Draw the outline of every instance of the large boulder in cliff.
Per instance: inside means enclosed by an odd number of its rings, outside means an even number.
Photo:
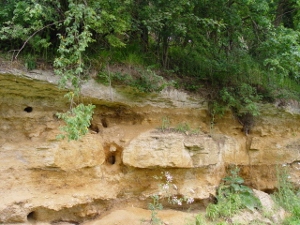
[[[214,138],[208,135],[187,135],[173,132],[161,132],[157,130],[151,130],[140,135],[129,143],[123,150],[123,161],[125,165],[140,168],[168,167],[179,168],[192,168],[203,167],[211,165],[215,165],[219,163],[223,163],[223,154],[226,159],[228,152],[235,152],[235,154],[239,154],[239,146],[234,138],[223,135],[214,135],[219,138]]]

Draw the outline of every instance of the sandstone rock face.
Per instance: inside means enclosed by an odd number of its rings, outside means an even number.
[[[142,134],[130,143],[130,145],[123,150],[123,161],[125,165],[141,168],[166,167],[185,168],[189,168],[213,165],[219,162],[219,158],[220,152],[216,143],[206,136],[202,136],[188,137],[182,134],[170,133],[166,134],[153,131]],[[206,149],[204,145],[210,145]]]
[[[236,141],[235,139],[224,135],[218,135],[218,139],[215,139],[207,135],[195,135],[189,136],[179,133],[164,133],[157,130],[151,130],[153,131],[146,132],[140,135],[131,142],[123,151],[123,161],[125,165],[141,168],[168,167],[179,168],[194,168],[203,167],[211,165],[222,164],[223,162],[223,157],[229,149],[234,152],[239,150],[235,145]]]
[[[245,179],[245,184],[260,190],[272,190],[276,185],[276,164],[290,166],[292,179],[298,183],[300,166],[299,146],[300,126],[299,107],[294,101],[287,104],[261,105],[261,116],[257,118],[254,127],[246,137],[242,131],[242,127],[229,111],[222,119],[216,119],[215,124],[212,128],[207,110],[207,104],[202,97],[190,96],[186,93],[175,90],[165,90],[159,94],[139,95],[129,90],[120,88],[112,89],[102,86],[91,80],[83,85],[81,102],[95,104],[96,108],[89,134],[79,141],[60,141],[55,138],[60,132],[59,127],[65,124],[57,118],[56,113],[68,111],[69,104],[63,96],[67,91],[56,88],[57,78],[51,72],[35,71],[28,72],[13,70],[1,70],[0,76],[0,223],[81,222],[103,215],[107,211],[114,208],[121,209],[130,206],[146,208],[153,195],[163,196],[160,185],[166,182],[164,175],[166,171],[173,176],[171,191],[173,195],[191,197],[197,199],[190,207],[198,208],[210,201],[226,172],[227,166],[233,163],[241,168],[240,176]],[[170,120],[170,127],[175,127],[180,123],[185,122],[198,131],[196,135],[186,132],[181,133],[170,130],[163,132],[156,128],[162,126],[162,118],[167,116]]]
[[[129,225],[127,224],[134,225],[138,225],[149,224],[151,219],[151,211],[139,208],[127,208],[123,210],[118,210],[114,212],[112,212],[108,215],[103,218],[90,222],[86,223],[86,225]],[[194,217],[193,213],[189,213],[181,212],[170,210],[165,210],[158,212],[157,218],[161,219],[166,224],[180,225],[184,224],[188,221],[193,221]]]
[[[300,142],[299,138],[295,138],[277,137],[276,142],[273,137],[254,137],[251,142],[250,147],[250,159],[252,163],[257,164],[266,164],[287,163],[291,163],[295,161],[300,161],[300,154],[299,150]]]

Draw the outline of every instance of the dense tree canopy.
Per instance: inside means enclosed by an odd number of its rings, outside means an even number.
[[[261,87],[265,90],[278,92],[278,88],[288,88],[295,91],[294,95],[299,96],[300,54],[300,0],[144,0],[8,0],[4,0],[0,13],[0,48],[3,53],[10,52],[16,58],[22,55],[29,55],[33,58],[40,57],[53,60],[56,74],[60,75],[62,88],[71,81],[73,91],[69,96],[71,101],[78,92],[81,80],[85,78],[91,66],[102,65],[97,68],[103,70],[103,65],[125,62],[136,63],[146,67],[163,69],[175,72],[179,78],[193,78],[193,84],[188,84],[184,87],[191,90],[197,90],[197,83],[206,80],[213,86],[220,90],[219,94],[228,93],[230,98],[218,95],[213,97],[228,104],[233,99],[235,103],[240,102],[236,98],[244,99],[248,89],[253,95],[257,88]],[[238,97],[235,93],[241,93]]]
[[[21,1],[5,0],[0,12],[1,36],[1,49],[9,50],[16,49],[20,50],[25,41],[27,51],[36,54],[45,54],[53,53],[56,58],[54,64],[58,68],[65,67],[66,64],[76,65],[75,70],[69,71],[73,76],[77,76],[83,72],[83,54],[87,54],[89,46],[100,46],[104,49],[127,47],[133,43],[138,43],[139,51],[148,52],[165,68],[174,69],[177,64],[180,71],[188,76],[190,74],[185,70],[191,70],[192,74],[197,76],[201,74],[201,63],[213,67],[213,75],[219,76],[221,72],[231,76],[237,75],[241,72],[239,67],[250,62],[242,62],[246,60],[256,62],[266,70],[274,71],[282,77],[287,76],[298,79],[299,73],[299,16],[300,0],[217,0],[211,1],[203,0],[199,1],[193,0],[97,0],[31,0]],[[183,58],[191,59],[196,71],[186,68],[188,63]],[[203,67],[201,76],[208,76],[207,71]]]

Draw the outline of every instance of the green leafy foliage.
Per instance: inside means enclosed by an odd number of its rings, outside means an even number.
[[[123,74],[120,72],[113,73],[107,72],[100,72],[98,75],[98,81],[106,85],[110,84],[115,85],[120,84],[125,85],[123,84],[133,87],[137,91],[144,93],[159,92],[163,90],[166,86],[173,85],[171,84],[173,83],[164,81],[163,77],[162,77],[158,75],[152,70],[148,68],[146,69],[142,69],[136,68],[137,73],[134,77],[128,74]]]
[[[218,0],[212,1],[176,0],[163,1],[159,0],[147,0],[143,1],[133,0],[65,0],[61,1],[39,0],[5,0],[0,11],[0,49],[13,54],[11,59],[17,59],[19,55],[25,56],[31,55],[25,63],[27,69],[34,69],[37,56],[48,57],[52,60],[62,88],[69,88],[73,92],[79,92],[82,83],[93,68],[102,71],[111,64],[120,63],[135,67],[146,68],[139,71],[139,76],[124,77],[124,81],[141,92],[160,92],[167,84],[150,66],[175,72],[178,78],[192,82],[176,82],[177,87],[196,92],[207,85],[219,91],[215,96],[218,103],[215,114],[227,107],[235,108],[238,114],[250,113],[255,116],[259,113],[255,102],[260,99],[255,88],[260,87],[272,89],[275,97],[287,92],[286,96],[298,97],[299,89],[300,58],[299,25],[300,0],[288,1],[247,0],[235,1]],[[114,80],[123,79],[119,74],[115,74]]]
[[[170,129],[170,118],[168,116],[164,116],[162,119],[162,123],[160,127],[157,129],[159,129],[163,132],[164,132]]]
[[[271,30],[268,34],[268,38],[261,44],[259,49],[261,53],[265,56],[264,62],[264,66],[268,67],[268,70],[277,74],[281,78],[289,76],[297,78],[299,77],[300,67],[299,61],[300,57],[299,50],[299,32],[287,28],[281,27],[277,27],[279,28]]]
[[[29,54],[26,58],[25,62],[25,66],[28,70],[32,70],[36,68],[36,63],[35,58],[34,58],[30,55]]]
[[[189,204],[193,203],[194,199],[193,198],[189,198],[184,196],[180,198],[173,194],[170,189],[173,187],[173,188],[177,189],[176,185],[172,184],[173,180],[173,178],[169,172],[161,172],[162,176],[154,176],[155,179],[161,180],[165,181],[163,183],[159,184],[160,190],[159,195],[154,195],[150,196],[152,200],[152,202],[148,204],[148,207],[151,211],[151,217],[150,224],[155,224],[160,225],[165,224],[162,220],[156,217],[157,213],[157,210],[161,210],[163,209],[163,205],[159,202],[162,198],[167,198],[168,202],[171,204],[175,204],[181,206],[185,201],[188,205]]]
[[[150,224],[156,225],[160,225],[164,224],[162,220],[161,219],[157,217],[157,210],[161,210],[163,209],[163,205],[159,202],[160,197],[157,195],[153,195],[155,196],[151,196],[152,201],[153,202],[148,204],[148,209],[151,210],[151,215]]]
[[[199,213],[195,218],[195,225],[205,225],[206,224],[204,218],[202,218],[202,217]]]
[[[162,119],[161,123],[162,123],[160,127],[156,128],[162,132],[178,132],[187,135],[197,135],[200,133],[200,129],[192,129],[190,125],[189,124],[185,122],[181,122],[176,125],[175,128],[171,127],[171,124],[170,119],[168,116],[164,116]]]
[[[244,125],[243,130],[247,136],[254,123],[254,116],[259,116],[259,109],[257,103],[263,98],[257,92],[255,88],[246,83],[242,83],[241,85],[233,87],[225,87],[219,91],[218,95],[214,101],[210,101],[208,105],[208,110],[211,116],[210,129],[212,135],[216,119],[219,117],[220,118],[224,115],[227,110],[232,110],[235,115],[239,121]]]
[[[88,127],[90,126],[90,122],[92,118],[93,112],[93,108],[94,110],[95,106],[90,104],[88,105],[79,104],[74,108],[72,108],[69,112],[65,113],[57,113],[57,116],[65,121],[66,125],[60,128],[64,133],[57,136],[58,139],[63,139],[67,137],[69,141],[70,140],[77,140],[88,133]]]
[[[114,85],[121,84],[127,84],[129,85],[132,80],[132,78],[130,75],[126,74],[122,74],[121,72],[117,72],[113,73],[103,72],[102,71],[97,74],[97,81],[105,85],[109,85],[110,84]]]
[[[158,92],[162,91],[165,87],[169,85],[169,84],[164,81],[162,77],[158,75],[152,70],[148,68],[147,70],[138,70],[140,73],[140,75],[138,79],[134,79],[128,83],[130,84],[128,85],[135,87],[138,91],[146,93],[154,92]]]
[[[190,126],[189,124],[185,122],[182,122],[178,124],[177,125],[175,129],[175,130],[182,133],[185,133],[191,130]]]
[[[4,9],[0,14],[1,25],[0,26],[0,40],[18,39],[24,42],[15,57],[15,59],[27,44],[32,50],[40,52],[39,49],[48,49],[52,44],[56,49],[56,57],[54,60],[55,74],[59,75],[60,79],[59,83],[61,88],[67,88],[71,89],[71,95],[78,95],[80,90],[81,82],[85,78],[88,71],[85,62],[85,57],[84,53],[91,43],[95,41],[92,34],[103,34],[108,33],[105,38],[111,46],[118,47],[124,46],[124,43],[116,36],[122,34],[127,27],[126,15],[118,13],[129,3],[125,2],[121,4],[118,0],[108,2],[104,1],[78,1],[70,0],[66,1],[32,0],[24,1],[8,1],[4,3]],[[57,115],[66,121],[66,126],[62,128],[63,131],[69,133],[68,138],[72,140],[77,140],[82,135],[86,134],[88,125],[91,118],[93,105],[85,106],[81,103],[73,109],[72,102],[73,98],[71,98],[71,110],[67,113]],[[27,69],[32,69],[35,67],[34,62],[29,56],[25,62]],[[62,139],[66,136],[61,135]],[[114,32],[110,32],[113,28]]]
[[[259,112],[258,107],[256,103],[257,102],[261,99],[261,96],[257,94],[256,89],[245,83],[242,83],[242,84],[236,87],[223,88],[220,92],[221,98],[221,100],[227,108],[229,108],[234,109],[238,116],[239,115],[249,113],[255,116],[259,115]]]
[[[284,221],[284,224],[299,224],[300,220],[300,194],[299,189],[295,187],[295,185],[291,182],[290,177],[287,166],[285,163],[282,168],[277,168],[278,191],[274,193],[274,196],[275,200],[278,204],[278,205],[282,207],[292,215]]]
[[[209,219],[214,220],[218,218],[228,218],[232,216],[238,212],[243,209],[247,209],[253,211],[257,208],[261,208],[261,204],[258,198],[253,195],[253,191],[249,188],[243,185],[244,181],[241,177],[238,176],[239,170],[240,169],[236,168],[230,171],[231,175],[222,179],[224,182],[218,189],[218,195],[216,196],[218,203],[209,205],[206,210],[207,214],[206,214]]]
[[[121,1],[115,0],[105,1],[95,0],[63,1],[37,0],[16,1],[6,0],[0,12],[0,37],[6,43],[18,43],[23,42],[32,34],[37,31],[30,39],[27,46],[37,52],[52,50],[59,53],[56,64],[65,63],[64,57],[72,56],[70,62],[77,64],[80,57],[84,61],[85,57],[82,53],[88,51],[93,52],[95,46],[99,46],[103,50],[107,50],[125,55],[129,64],[137,62],[141,64],[147,61],[144,57],[153,58],[160,62],[163,68],[178,71],[181,75],[210,79],[212,83],[224,85],[229,82],[247,82],[252,83],[267,82],[269,76],[291,77],[297,80],[299,75],[299,13],[297,9],[300,5],[299,1],[285,2],[277,1],[271,2],[266,0],[230,2],[222,0],[213,1],[175,0],[165,2],[158,0],[134,1]],[[138,43],[138,47],[131,51],[123,50],[131,47],[134,43]],[[77,55],[73,52],[70,43],[74,44],[74,48],[79,50]],[[257,68],[264,71],[258,72]],[[81,70],[79,65],[77,72]]]

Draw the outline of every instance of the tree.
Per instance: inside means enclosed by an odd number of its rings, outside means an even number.
[[[179,76],[192,78],[197,80],[207,79],[219,90],[229,87],[238,87],[244,84],[254,85],[262,85],[268,81],[268,86],[281,84],[284,79],[292,79],[295,83],[299,81],[300,52],[299,37],[300,0],[217,0],[213,1],[203,0],[66,0],[15,0],[5,0],[0,11],[0,49],[13,50],[16,59],[22,51],[32,54],[53,55],[56,74],[60,76],[60,88],[70,88],[69,98],[71,105],[71,111],[80,105],[75,101],[78,95],[82,81],[88,76],[87,57],[91,52],[92,46],[107,50],[112,58],[112,51],[120,53],[120,49],[129,47],[133,43],[139,43],[137,54],[142,57],[151,57],[165,69],[176,71]],[[79,109],[91,113],[93,108],[86,109]],[[76,115],[75,111],[67,116]],[[19,46],[18,50],[11,46]]]
[[[60,76],[59,87],[70,89],[70,93],[65,97],[68,97],[70,102],[70,112],[63,114],[59,114],[60,118],[64,119],[68,126],[62,129],[70,133],[67,138],[76,140],[87,133],[87,128],[90,124],[91,114],[92,116],[94,106],[90,105],[86,106],[76,103],[75,98],[79,95],[81,82],[86,75],[84,57],[84,53],[89,45],[94,41],[93,35],[102,34],[112,46],[121,46],[124,44],[116,37],[127,29],[127,22],[119,12],[125,9],[122,2],[116,0],[107,2],[100,1],[70,0],[53,1],[47,0],[25,0],[27,1],[6,2],[1,19],[5,25],[1,27],[1,39],[18,39],[24,42],[23,46],[19,50],[15,57],[16,59],[26,44],[35,50],[48,47],[54,45],[58,53],[54,59],[55,73]],[[64,138],[65,134],[60,137]]]

